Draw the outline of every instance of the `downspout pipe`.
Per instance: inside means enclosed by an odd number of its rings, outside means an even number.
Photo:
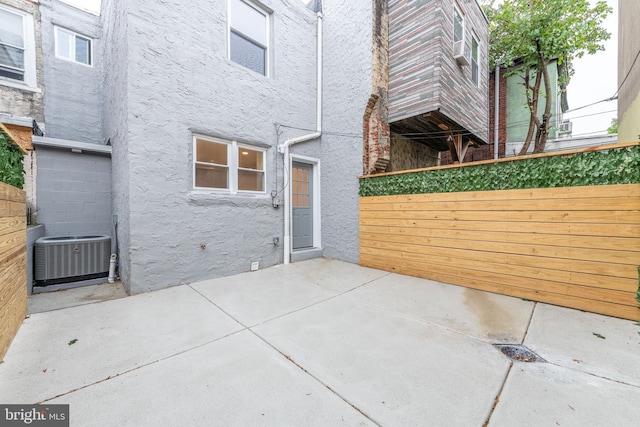
[[[284,192],[284,228],[283,253],[284,265],[290,264],[291,240],[291,217],[292,213],[291,204],[291,188],[290,184],[291,174],[290,147],[295,144],[312,140],[320,137],[322,133],[322,53],[323,49],[322,40],[322,32],[323,16],[321,12],[317,12],[317,88],[316,111],[316,131],[312,133],[287,140],[282,144],[278,146],[278,151],[283,153],[283,159],[285,171],[289,171],[285,184],[286,188]]]
[[[499,109],[500,99],[500,66],[496,65],[494,76],[494,81],[495,85],[494,92],[494,159],[498,159],[499,149],[499,122],[500,118],[499,115],[500,107]]]

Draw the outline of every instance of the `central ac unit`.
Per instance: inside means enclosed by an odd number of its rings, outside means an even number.
[[[456,42],[454,42],[454,52],[453,56],[456,61],[461,65],[465,66],[469,65],[469,60],[466,58],[465,53],[465,47],[464,40],[460,40]]]

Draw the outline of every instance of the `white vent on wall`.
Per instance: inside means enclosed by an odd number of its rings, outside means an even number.
[[[467,57],[466,59],[465,52],[465,47],[464,40],[461,40],[454,43],[454,51],[453,55],[454,59],[458,62],[458,64],[465,66],[469,65],[469,61]]]
[[[572,122],[569,120],[565,120],[560,124],[559,129],[560,133],[567,134],[571,134],[572,132]]]

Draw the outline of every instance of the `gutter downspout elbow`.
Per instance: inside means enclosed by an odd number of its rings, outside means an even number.
[[[319,138],[322,133],[322,69],[323,65],[322,58],[323,47],[322,40],[322,30],[323,16],[321,12],[317,12],[317,84],[316,115],[316,132],[287,140],[278,147],[278,151],[283,153],[283,160],[285,171],[290,170],[291,166],[290,155],[290,147],[295,144]],[[285,183],[284,200],[284,226],[283,253],[284,265],[290,264],[291,240],[291,190],[290,183],[290,173]]]

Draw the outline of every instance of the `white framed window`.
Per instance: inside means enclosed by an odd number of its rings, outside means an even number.
[[[35,44],[33,18],[31,14],[4,6],[0,6],[0,83],[11,86],[18,87],[29,86],[33,88],[37,87],[36,74]]]
[[[454,42],[454,46],[458,43],[464,45],[465,38],[464,35],[464,26],[465,24],[464,20],[464,16],[458,7],[458,6],[454,4],[454,36],[453,40]]]
[[[241,0],[229,0],[228,33],[228,59],[265,76],[268,76],[269,32],[269,13],[252,2]]]
[[[471,62],[471,77],[473,82],[475,86],[479,86],[479,44],[475,36],[472,36]]]
[[[79,63],[90,66],[92,66],[92,39],[63,28],[54,26],[55,52],[56,57]]]
[[[265,193],[266,173],[266,150],[237,142],[202,136],[194,135],[194,154],[193,185],[194,189],[203,189],[234,193],[244,192]]]

